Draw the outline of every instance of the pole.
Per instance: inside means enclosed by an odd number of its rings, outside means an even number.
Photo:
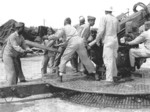
[[[45,19],[43,19],[43,24],[45,27]]]

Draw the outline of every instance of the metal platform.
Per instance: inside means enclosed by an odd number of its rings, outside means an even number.
[[[106,94],[123,95],[131,95],[146,94],[150,94],[150,79],[149,77],[145,77],[145,75],[144,75],[141,77],[139,77],[139,74],[135,74],[137,73],[133,74],[131,79],[129,80],[127,80],[121,81],[117,83],[113,83],[109,84],[110,83],[105,83],[105,81],[96,81],[86,78],[86,76],[85,75],[77,74],[68,74],[64,76],[63,77],[63,82],[60,82],[58,76],[56,75],[50,75],[46,77],[45,76],[44,82],[45,82],[54,86],[55,87],[62,88],[66,89],[71,90],[82,92],[95,93]]]
[[[31,92],[30,94],[39,94],[45,91],[44,88],[48,85],[58,88],[62,89],[71,90],[79,92],[90,93],[106,94],[115,95],[143,95],[150,94],[150,79],[149,72],[144,72],[146,74],[142,74],[143,72],[144,71],[138,71],[137,73],[133,74],[131,80],[127,80],[121,81],[118,83],[114,83],[108,84],[110,83],[104,83],[106,82],[101,80],[99,81],[95,81],[88,78],[84,75],[82,75],[78,73],[69,72],[69,73],[63,76],[63,82],[61,82],[59,81],[59,77],[55,74],[47,75],[46,77],[35,80],[30,81],[26,83],[17,83],[19,84],[14,86],[8,87],[4,86],[0,87],[0,96],[2,96],[2,92],[3,94],[4,92],[5,96],[9,96],[10,90],[11,92],[14,88],[18,90],[19,91],[29,91],[26,89],[29,89],[33,91],[33,93]],[[37,89],[40,85],[41,87],[41,92]],[[9,95],[6,95],[7,94]]]
[[[47,98],[60,98],[66,101],[87,106],[97,107],[99,108],[103,107],[124,108],[134,109],[137,108],[150,108],[150,81],[149,70],[145,70],[144,74],[140,75],[136,73],[132,75],[132,80],[130,80],[122,81],[118,83],[110,84],[104,83],[104,81],[94,81],[90,79],[87,79],[85,75],[77,74],[70,72],[64,76],[63,77],[63,82],[58,81],[58,77],[56,74],[50,75],[48,75],[44,78],[30,81],[26,83],[18,83],[18,85],[9,87],[4,86],[0,88],[0,104],[3,104],[7,102],[11,103],[12,102],[26,101],[31,100],[35,100]],[[143,73],[143,71],[138,71],[139,74]],[[40,97],[38,96],[41,95]]]

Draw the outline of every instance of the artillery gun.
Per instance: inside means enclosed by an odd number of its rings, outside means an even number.
[[[118,34],[119,49],[118,50],[117,67],[118,67],[119,75],[121,75],[121,77],[126,77],[130,76],[130,68],[129,53],[129,49],[134,47],[138,47],[138,45],[132,46],[128,46],[120,42],[120,39],[126,35],[128,35],[128,36],[127,40],[130,41],[134,39],[140,34],[139,31],[139,26],[140,28],[143,24],[144,26],[145,21],[149,21],[150,19],[150,4],[146,5],[140,2],[139,2],[133,6],[133,11],[135,12],[131,15],[128,15],[128,13],[123,13],[117,17],[120,23],[120,32]],[[98,47],[97,45],[94,45],[90,51],[92,55],[91,54],[91,59],[95,62],[96,62],[97,68],[97,72],[100,72],[100,74],[104,74],[105,70],[104,71],[103,61],[95,61],[96,60],[102,60],[102,51],[97,54],[97,49],[102,50],[102,46]],[[142,64],[146,61],[146,58],[141,58],[136,60],[136,68],[138,68],[139,69]],[[95,36],[97,35],[93,33],[97,33],[97,29],[93,29],[91,30],[93,38],[97,37]],[[140,6],[143,8],[139,11],[137,11],[137,7]],[[92,53],[93,53],[98,55],[93,55]]]

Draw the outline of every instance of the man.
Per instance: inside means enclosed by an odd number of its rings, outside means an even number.
[[[51,73],[55,72],[53,70],[54,61],[56,53],[54,52],[45,50],[44,53],[43,59],[42,62],[41,73],[43,77],[47,72],[47,69],[49,63],[50,67],[49,65]],[[44,45],[46,45],[48,47],[54,47],[55,41],[51,40],[52,41],[44,40]],[[51,27],[49,28],[48,29],[48,34],[44,36],[48,36],[47,37],[55,33],[55,32]]]
[[[94,26],[96,18],[92,16],[88,16],[87,19],[88,17],[88,23],[86,24],[81,25],[78,32],[80,33],[78,34],[82,37],[80,38],[84,38],[83,39],[86,47],[88,44],[87,45],[87,41],[90,36],[90,30],[91,26]]]
[[[129,52],[130,66],[131,64],[131,71],[134,71],[135,69],[135,58],[142,57],[150,57],[150,21],[146,21],[148,22],[145,22],[145,31],[138,36],[138,37],[133,40],[129,42],[126,42],[127,45],[136,45],[142,43],[144,43],[144,46],[143,47],[135,48],[131,48]]]
[[[24,39],[22,35],[24,31],[24,23],[16,23],[15,25],[16,31],[10,35],[7,39],[7,41],[6,45],[4,49],[3,58],[4,65],[7,79],[8,85],[12,85],[17,84],[18,78],[20,79],[20,82],[25,82],[25,79],[22,71],[20,57],[18,56],[22,53],[24,53],[28,51],[31,51],[31,49],[26,46]]]
[[[79,37],[80,35],[82,39],[83,37],[85,47],[88,48],[88,39],[90,36],[91,29],[90,31],[91,26],[94,26],[96,18],[92,16],[88,16],[87,19],[88,19],[88,23],[86,24],[81,25],[78,31],[79,35]],[[86,73],[87,75],[85,67],[81,64],[83,63],[80,63],[80,72],[82,73]]]
[[[77,52],[78,55],[80,59],[85,66],[89,73],[93,75],[95,75],[96,71],[95,72],[95,68],[93,64],[88,57],[86,49],[84,43],[83,38],[81,38],[78,34],[77,30],[72,26],[71,25],[71,20],[70,18],[66,18],[64,22],[64,28],[63,28],[56,33],[56,34],[49,37],[49,40],[54,39],[58,39],[62,37],[65,38],[66,42],[66,48],[61,58],[61,61],[59,67],[59,74],[61,82],[62,80],[62,76],[65,74],[66,70],[66,65],[67,63],[71,58],[74,53]]]
[[[78,56],[76,52],[75,52],[71,60],[72,61],[70,61],[74,71],[77,72],[78,72]],[[85,18],[82,16],[80,16],[79,19],[79,24],[78,24],[74,26],[76,29],[78,33],[79,30],[81,25],[85,24]]]
[[[82,16],[80,16],[79,19],[79,24],[78,24],[74,26],[77,30],[78,31],[81,25],[85,24],[85,18]]]
[[[111,8],[105,10],[105,16],[100,19],[100,22],[97,36],[95,41],[98,46],[100,45],[100,39],[102,39],[102,43],[104,44],[103,49],[103,59],[106,69],[106,82],[111,82],[112,84],[113,80],[113,77],[117,76],[116,57],[117,58],[118,43],[117,34],[119,31],[119,24],[117,19],[112,14],[112,7],[109,7]],[[91,43],[88,45],[92,45]]]

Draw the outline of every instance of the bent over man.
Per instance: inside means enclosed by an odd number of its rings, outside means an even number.
[[[21,63],[19,55],[22,53],[25,53],[27,51],[31,51],[31,49],[29,49],[26,45],[23,37],[22,34],[24,30],[24,23],[16,23],[15,25],[16,31],[10,35],[7,39],[7,41],[6,45],[4,49],[3,58],[4,64],[8,85],[12,85],[17,84],[18,78],[18,77],[21,78],[22,76],[23,80],[25,80],[23,74],[21,66]]]
[[[72,25],[71,27],[71,20],[70,18],[66,18],[64,22],[64,28],[63,28],[58,32],[54,35],[49,37],[49,39],[59,39],[61,37],[65,38],[66,42],[67,45],[65,50],[61,58],[61,61],[59,67],[59,75],[62,82],[62,76],[65,74],[66,70],[66,65],[67,63],[71,58],[74,53],[77,52],[78,55],[80,59],[90,74],[95,75],[96,71],[95,72],[95,68],[93,64],[89,58],[88,57],[87,52],[85,47],[83,38],[79,37],[77,31]]]

